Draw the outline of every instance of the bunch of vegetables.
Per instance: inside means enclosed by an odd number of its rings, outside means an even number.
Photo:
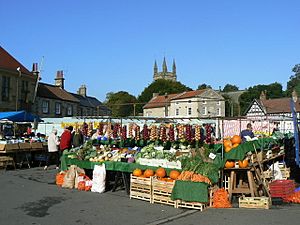
[[[231,208],[232,206],[228,198],[228,194],[226,190],[223,188],[216,190],[213,195],[213,207],[216,208]]]
[[[111,122],[108,122],[107,125],[106,133],[108,138],[110,139],[112,136],[112,126]]]
[[[148,140],[149,138],[149,132],[147,124],[144,124],[143,129],[143,140]]]
[[[212,126],[209,124],[208,123],[205,127],[206,131],[206,143],[211,143],[212,139],[211,140]]]
[[[186,140],[190,142],[192,141],[193,137],[192,130],[192,126],[188,124],[186,126]]]
[[[211,182],[209,178],[200,174],[190,171],[182,171],[178,178],[178,180],[190,181],[197,182],[204,182],[210,184],[211,184]]]
[[[99,131],[99,135],[101,135],[102,137],[103,133],[104,125],[103,123],[99,123],[98,129]]]
[[[178,138],[183,141],[184,140],[185,140],[184,125],[183,124],[179,124],[178,126],[177,124],[178,134]]]
[[[160,130],[159,134],[159,138],[162,142],[166,142],[167,138],[166,133],[166,127],[163,125],[161,125],[159,130]]]
[[[115,123],[117,124],[114,124],[113,128],[112,137],[115,139],[119,137],[120,130],[120,126],[121,127],[119,123]]]
[[[122,140],[126,140],[127,138],[127,127],[125,124],[122,129],[121,138]]]
[[[153,141],[157,140],[158,136],[157,131],[157,126],[156,125],[152,125],[150,129],[150,140]]]
[[[284,197],[284,201],[289,202],[296,203],[300,204],[300,191],[298,191],[289,196],[285,198]]]
[[[200,141],[201,137],[201,129],[200,125],[195,125],[195,139],[196,141]]]
[[[174,126],[172,123],[169,128],[169,141],[174,142],[175,141],[175,137]]]
[[[135,140],[138,140],[136,141],[140,140],[140,126],[136,125],[135,130]]]
[[[133,124],[131,123],[129,124],[128,133],[128,138],[132,139],[133,137]]]
[[[136,154],[135,158],[137,159],[141,158],[152,159],[165,159],[169,161],[173,161],[177,159],[176,158],[175,154],[168,151],[158,150],[155,149],[155,145],[153,143],[142,148],[141,151]]]

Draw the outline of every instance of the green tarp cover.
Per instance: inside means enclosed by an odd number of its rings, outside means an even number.
[[[242,160],[244,159],[247,152],[254,152],[256,147],[256,149],[263,149],[267,148],[269,144],[274,143],[276,143],[276,140],[272,138],[259,138],[258,140],[250,141],[241,144],[235,148],[234,148],[230,151],[224,154],[224,162],[226,162],[226,160]]]
[[[176,180],[171,196],[171,199],[174,200],[180,199],[189,202],[201,202],[205,203],[208,202],[208,185],[207,183],[197,182],[186,181]]]

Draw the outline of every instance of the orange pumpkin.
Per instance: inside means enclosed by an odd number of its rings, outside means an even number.
[[[235,162],[233,161],[226,161],[225,166],[225,168],[233,168],[235,166]]]
[[[179,178],[180,172],[176,170],[171,170],[173,171],[170,171],[169,177],[173,179],[173,180],[177,180],[178,176]]]
[[[166,176],[166,172],[164,168],[161,167],[156,170],[156,175],[157,177],[161,177],[162,178]]]
[[[223,141],[223,143],[225,148],[228,147],[232,147],[232,144],[230,140],[226,139]]]
[[[225,152],[229,152],[232,148],[233,147],[225,147]]]
[[[148,178],[154,175],[154,171],[150,169],[146,169],[144,173],[144,175],[147,179]]]
[[[234,145],[235,144],[240,144],[241,142],[241,137],[238,135],[234,135],[231,139],[231,143]]]
[[[236,143],[232,145],[232,148],[235,148],[240,145],[237,143]]]
[[[133,175],[139,177],[143,174],[142,170],[138,168],[137,168],[133,171]]]
[[[248,165],[248,160],[246,159],[242,161],[239,160],[238,164],[239,162],[239,167],[242,168],[246,168]]]

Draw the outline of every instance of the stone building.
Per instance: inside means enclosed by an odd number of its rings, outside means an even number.
[[[4,49],[0,46],[0,101],[0,111],[14,111],[25,110],[31,112],[34,99],[35,95],[35,89],[37,78],[38,80],[37,64],[33,64],[33,69],[34,70],[30,71],[26,68],[18,61],[12,56]]]
[[[154,72],[153,77],[154,81],[159,79],[163,79],[175,81],[177,80],[176,67],[175,60],[173,60],[172,72],[170,72],[168,71],[166,61],[164,56],[164,58],[162,67],[162,71],[160,72],[158,72],[158,67],[156,62],[155,60],[154,67]]]

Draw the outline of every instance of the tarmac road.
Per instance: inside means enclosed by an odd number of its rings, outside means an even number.
[[[300,220],[300,205],[291,204],[287,204],[279,206],[274,206],[269,210],[243,209],[236,208],[228,209],[208,209],[202,212],[194,210],[178,209],[168,206],[157,204],[151,204],[145,201],[130,199],[124,190],[113,192],[109,191],[102,194],[73,190],[59,188],[54,184],[56,171],[53,166],[45,172],[41,166],[36,168],[17,170],[0,171],[0,224],[7,225],[82,225],[90,225],[94,224],[105,225],[154,225],[158,224],[173,225],[192,225],[196,224],[213,225],[220,225],[224,224],[237,225],[250,225],[257,224],[261,225],[278,224],[299,224]]]

